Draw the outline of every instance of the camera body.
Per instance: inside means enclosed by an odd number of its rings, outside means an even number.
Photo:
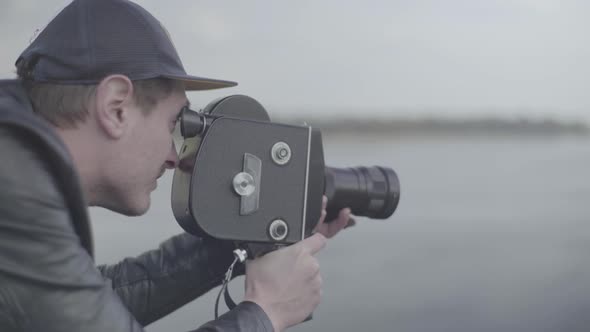
[[[184,230],[191,234],[236,242],[251,248],[261,245],[264,249],[251,251],[266,251],[273,247],[295,243],[310,235],[318,223],[321,213],[323,194],[328,197],[326,222],[333,220],[341,208],[349,207],[355,215],[384,219],[392,215],[398,204],[400,196],[399,180],[395,172],[390,168],[378,166],[371,167],[337,168],[325,167],[321,132],[307,125],[295,125],[272,122],[263,106],[252,98],[242,95],[233,95],[210,102],[200,113],[185,108],[181,113],[180,124],[184,141],[179,154],[179,166],[175,169],[172,190],[172,207],[175,218]]]
[[[316,225],[321,213],[321,199],[324,187],[324,160],[320,132],[306,125],[298,126],[271,122],[264,108],[252,98],[240,94],[220,99],[209,104],[192,124],[200,128],[195,136],[185,135],[191,128],[183,128],[184,142],[180,150],[179,167],[175,170],[172,189],[172,207],[176,219],[187,232],[197,235],[241,242],[284,244],[294,243],[308,236]],[[191,113],[184,113],[180,125],[187,126],[191,123],[187,116]]]

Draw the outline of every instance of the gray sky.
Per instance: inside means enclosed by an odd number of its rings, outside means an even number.
[[[210,92],[190,93],[191,100],[202,107],[215,97],[238,93],[250,95],[266,106],[270,113],[291,114],[318,110],[325,114],[376,113],[382,115],[458,115],[547,116],[590,120],[590,2],[581,0],[436,0],[297,1],[143,0],[138,2],[155,15],[168,29],[189,73],[203,76],[239,81],[238,87]],[[3,44],[0,56],[0,74],[4,77],[13,77],[13,62],[37,29],[42,27],[69,1],[61,0],[0,0],[0,24]]]

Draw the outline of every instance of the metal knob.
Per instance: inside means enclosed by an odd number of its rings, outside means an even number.
[[[276,219],[270,224],[269,229],[269,233],[272,239],[276,241],[280,241],[286,238],[286,237],[288,233],[288,226],[286,222],[280,219]]]
[[[256,188],[254,178],[249,174],[245,172],[240,172],[234,177],[233,182],[233,186],[234,190],[238,195],[243,196],[249,196],[254,192]]]
[[[292,155],[291,150],[288,144],[284,142],[278,142],[273,145],[273,146],[271,150],[271,156],[274,162],[279,165],[283,165],[289,162],[291,158]]]

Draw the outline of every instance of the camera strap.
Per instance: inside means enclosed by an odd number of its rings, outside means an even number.
[[[231,310],[237,306],[231,297],[229,293],[228,284],[232,277],[234,267],[237,262],[243,263],[247,258],[247,252],[242,249],[237,249],[233,251],[234,257],[233,261],[226,272],[221,288],[216,299],[215,306],[215,310],[214,314],[216,319],[219,317],[218,313],[219,301],[222,293],[224,293],[224,297],[227,307]]]
[[[237,305],[230,296],[227,286],[224,292],[224,299],[229,310],[231,310],[237,306]]]

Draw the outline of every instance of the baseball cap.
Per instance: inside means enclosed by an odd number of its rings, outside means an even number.
[[[95,84],[109,74],[124,74],[132,80],[148,79],[160,77],[183,81],[186,90],[204,90],[235,86],[235,82],[188,75],[185,70],[168,33],[161,23],[146,10],[137,4],[126,0],[74,0],[61,11],[38,35],[35,39],[22,53],[16,62],[17,72],[26,79],[38,82],[65,84]]]

